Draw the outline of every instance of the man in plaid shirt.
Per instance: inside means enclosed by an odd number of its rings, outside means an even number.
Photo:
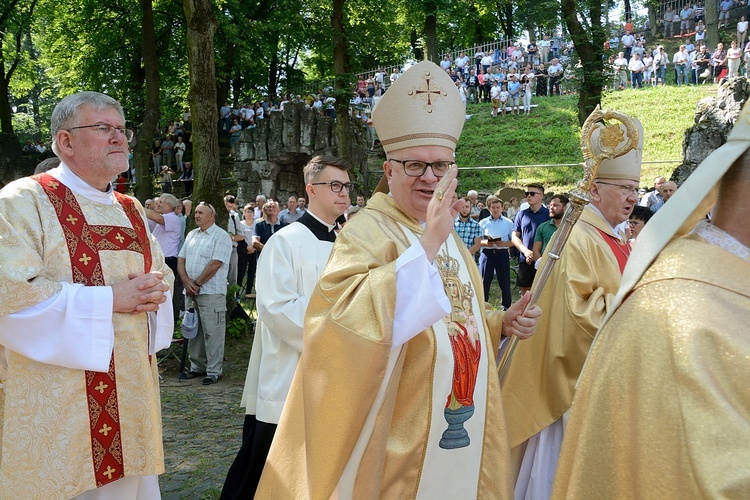
[[[467,197],[461,198],[462,204],[460,207],[460,211],[454,222],[454,228],[455,230],[468,247],[470,253],[473,255],[479,250],[483,233],[479,223],[470,217],[472,205],[471,200]]]

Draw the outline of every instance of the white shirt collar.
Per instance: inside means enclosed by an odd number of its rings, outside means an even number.
[[[308,208],[305,211],[313,217],[319,222],[325,226],[326,226],[329,232],[333,230],[335,228],[335,224],[328,224],[328,223],[324,221],[314,213]]]
[[[114,192],[111,183],[108,186],[107,191],[103,192],[90,185],[71,170],[66,164],[61,162],[59,166],[46,172],[62,183],[74,192],[96,202],[109,205],[115,203]]]

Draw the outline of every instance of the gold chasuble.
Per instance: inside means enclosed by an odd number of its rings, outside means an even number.
[[[575,386],[594,337],[618,289],[622,274],[620,263],[626,261],[629,248],[614,233],[610,225],[591,206],[587,206],[571,232],[570,236],[538,302],[543,312],[535,335],[518,345],[502,391],[511,447],[518,446],[560,418],[570,407],[575,391]],[[540,269],[548,258],[545,254]]]
[[[0,456],[0,498],[68,498],[128,476],[153,476],[164,472],[158,374],[155,360],[149,355],[149,330],[147,314],[113,314],[114,348],[108,372],[83,371],[34,361],[16,352],[0,347],[0,354],[5,358],[0,365],[0,413],[2,450]],[[0,315],[7,315],[33,306],[58,293],[63,282],[102,287],[128,278],[128,272],[159,270],[169,277],[159,245],[149,236],[141,206],[132,198],[115,193],[116,203],[107,206],[76,195],[51,175],[42,174],[10,184],[0,205],[0,262],[7,267],[7,280],[1,284]]]
[[[749,498],[750,490],[750,336],[747,324],[750,317],[750,262],[694,234],[670,242],[618,308],[617,313],[600,331],[581,376],[557,470],[553,494],[554,498],[663,498],[686,499]]]
[[[399,210],[390,196],[377,192],[355,219],[345,227],[336,242],[331,257],[307,309],[303,352],[255,498],[299,499],[359,498],[510,498],[512,494],[508,444],[494,359],[502,326],[502,312],[485,311],[481,280],[475,263],[455,232],[448,239],[435,261],[452,307],[449,316],[392,350],[394,314],[396,299],[396,259],[418,240],[423,227]]]

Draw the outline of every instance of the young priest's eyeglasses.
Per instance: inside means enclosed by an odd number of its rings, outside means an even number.
[[[350,182],[346,183],[343,183],[339,181],[330,181],[324,182],[311,183],[311,185],[329,185],[331,190],[335,193],[340,193],[346,187],[347,192],[351,193],[354,187],[354,184]]]

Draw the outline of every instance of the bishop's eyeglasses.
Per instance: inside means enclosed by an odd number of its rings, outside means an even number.
[[[406,160],[388,159],[388,161],[392,161],[403,164],[405,175],[413,177],[421,177],[425,173],[427,168],[431,167],[434,175],[439,178],[446,174],[454,163],[453,161],[426,162],[415,160]]]

